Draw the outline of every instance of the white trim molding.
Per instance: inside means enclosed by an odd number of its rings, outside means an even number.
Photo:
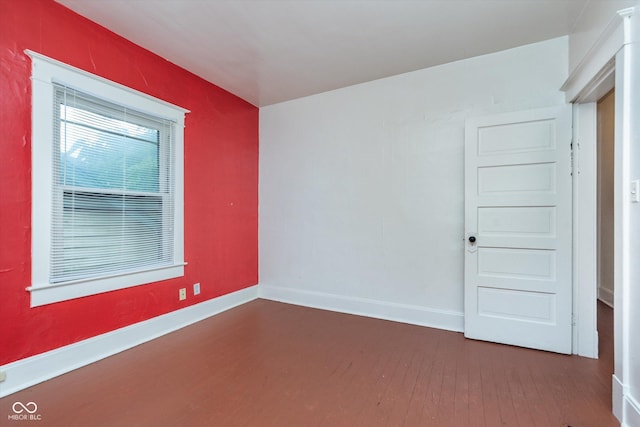
[[[635,427],[640,426],[640,403],[630,395],[628,388],[624,386],[620,380],[614,374],[612,377],[612,392],[613,414],[621,423],[621,427]]]
[[[585,357],[598,358],[597,308],[596,302],[597,296],[597,214],[597,155],[597,108],[595,102],[574,104],[573,113],[573,228],[573,292],[574,306],[573,353]]]
[[[314,308],[399,322],[435,328],[457,332],[462,332],[464,328],[464,318],[462,312],[443,310],[413,305],[396,303],[365,298],[351,297],[320,292],[302,290],[261,284],[259,288],[259,298]]]
[[[623,420],[623,413],[622,413],[624,394],[624,388],[622,383],[618,377],[614,374],[612,377],[612,411],[615,417],[619,420]]]
[[[138,323],[100,335],[66,346],[5,365],[0,367],[0,372],[6,373],[6,380],[0,383],[0,397],[3,397],[126,350],[215,315],[258,298],[258,285],[257,285],[216,298]]]
[[[602,286],[598,286],[598,299],[609,307],[614,308],[614,292],[606,287]]]
[[[624,41],[624,34],[623,21],[619,16],[615,16],[609,23],[598,39],[593,45],[571,73],[563,85],[560,90],[565,92],[566,102],[573,102],[580,101],[579,97],[583,91],[591,85],[594,79],[602,78],[601,73],[613,67],[612,60],[623,45]]]
[[[51,73],[51,66],[54,69],[62,69],[65,76],[70,76],[76,83],[72,81],[68,86],[83,89],[88,86],[91,93],[94,94],[103,92],[105,86],[113,89],[119,92],[125,92],[129,94],[125,96],[127,103],[141,111],[148,113],[155,114],[161,113],[163,117],[170,119],[174,118],[176,110],[184,114],[190,113],[190,110],[184,108],[174,104],[121,84],[99,76],[36,52],[28,49],[24,51],[33,61],[41,63],[38,67],[47,68],[46,73]],[[117,103],[122,100],[117,98],[109,98],[112,102]]]
[[[640,412],[637,391],[640,384],[638,373],[640,366],[635,355],[640,345],[637,331],[638,307],[638,294],[634,291],[640,272],[634,260],[640,249],[635,238],[640,233],[640,222],[638,222],[638,205],[631,202],[631,181],[637,179],[640,173],[636,163],[632,160],[636,158],[640,149],[637,136],[640,132],[640,127],[635,119],[640,111],[638,100],[640,47],[640,16],[633,7],[619,12],[624,21],[624,45],[616,56],[615,182],[615,225],[614,328],[615,341],[613,411],[624,427],[640,426]]]
[[[626,394],[624,400],[624,405],[623,409],[624,415],[624,419],[623,423],[621,427],[631,427],[640,426],[640,403],[635,400],[630,394]]]

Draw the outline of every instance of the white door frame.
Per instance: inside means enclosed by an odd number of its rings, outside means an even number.
[[[597,155],[597,107],[595,102],[584,103],[574,104],[573,171],[573,297],[574,306],[573,353],[581,356],[598,358],[597,311]]]
[[[574,159],[573,194],[573,251],[574,255],[573,270],[573,281],[574,320],[573,343],[574,353],[582,356],[598,358],[597,307],[597,152],[597,101],[615,86],[615,61],[611,59],[574,101],[573,131]]]
[[[566,93],[567,101],[574,103],[573,144],[574,151],[573,214],[573,290],[574,312],[573,352],[582,356],[596,358],[598,346],[597,325],[597,278],[596,274],[597,258],[597,118],[596,102],[614,86],[616,73],[615,60],[616,54],[621,51],[625,41],[623,20],[618,16],[608,27],[594,47],[567,80],[561,89]],[[620,111],[616,105],[616,115]]]
[[[632,321],[629,303],[632,276],[637,278],[640,271],[631,269],[630,256],[631,233],[637,225],[630,217],[629,194],[631,175],[630,154],[634,148],[632,144],[633,131],[640,131],[631,117],[640,115],[640,103],[631,96],[630,89],[640,83],[637,73],[638,57],[638,35],[640,31],[640,18],[633,7],[619,12],[621,17],[608,29],[583,62],[569,78],[562,89],[567,93],[567,100],[576,103],[574,109],[574,139],[576,170],[574,174],[574,314],[575,318],[574,345],[577,354],[597,358],[596,302],[597,298],[597,286],[594,266],[597,262],[596,233],[597,228],[595,197],[597,193],[596,142],[597,120],[595,102],[616,84],[615,123],[615,250],[614,259],[615,267],[614,294],[615,306],[614,329],[615,363],[613,379],[613,411],[624,427],[640,423],[640,408],[630,389],[630,385],[634,380],[631,375],[630,340],[629,329]]]

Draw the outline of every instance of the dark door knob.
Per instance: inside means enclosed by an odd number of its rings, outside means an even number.
[[[468,238],[469,242],[474,243],[476,241],[476,237],[475,236],[471,236]]]

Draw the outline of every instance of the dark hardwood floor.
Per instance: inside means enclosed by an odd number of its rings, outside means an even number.
[[[599,306],[601,358],[596,360],[469,340],[457,333],[295,306],[263,300],[257,300],[145,344],[12,395],[0,400],[0,425],[77,426],[364,426],[486,426],[597,427],[620,426],[611,413],[611,376],[613,368],[612,312],[607,306]],[[36,401],[42,421],[8,421],[12,403]]]

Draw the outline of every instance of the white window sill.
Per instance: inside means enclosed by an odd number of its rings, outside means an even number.
[[[137,272],[120,274],[107,277],[78,280],[56,284],[35,284],[26,289],[31,293],[31,307],[35,307],[106,292],[184,276],[184,267],[185,263],[177,265],[164,266],[148,270]]]

